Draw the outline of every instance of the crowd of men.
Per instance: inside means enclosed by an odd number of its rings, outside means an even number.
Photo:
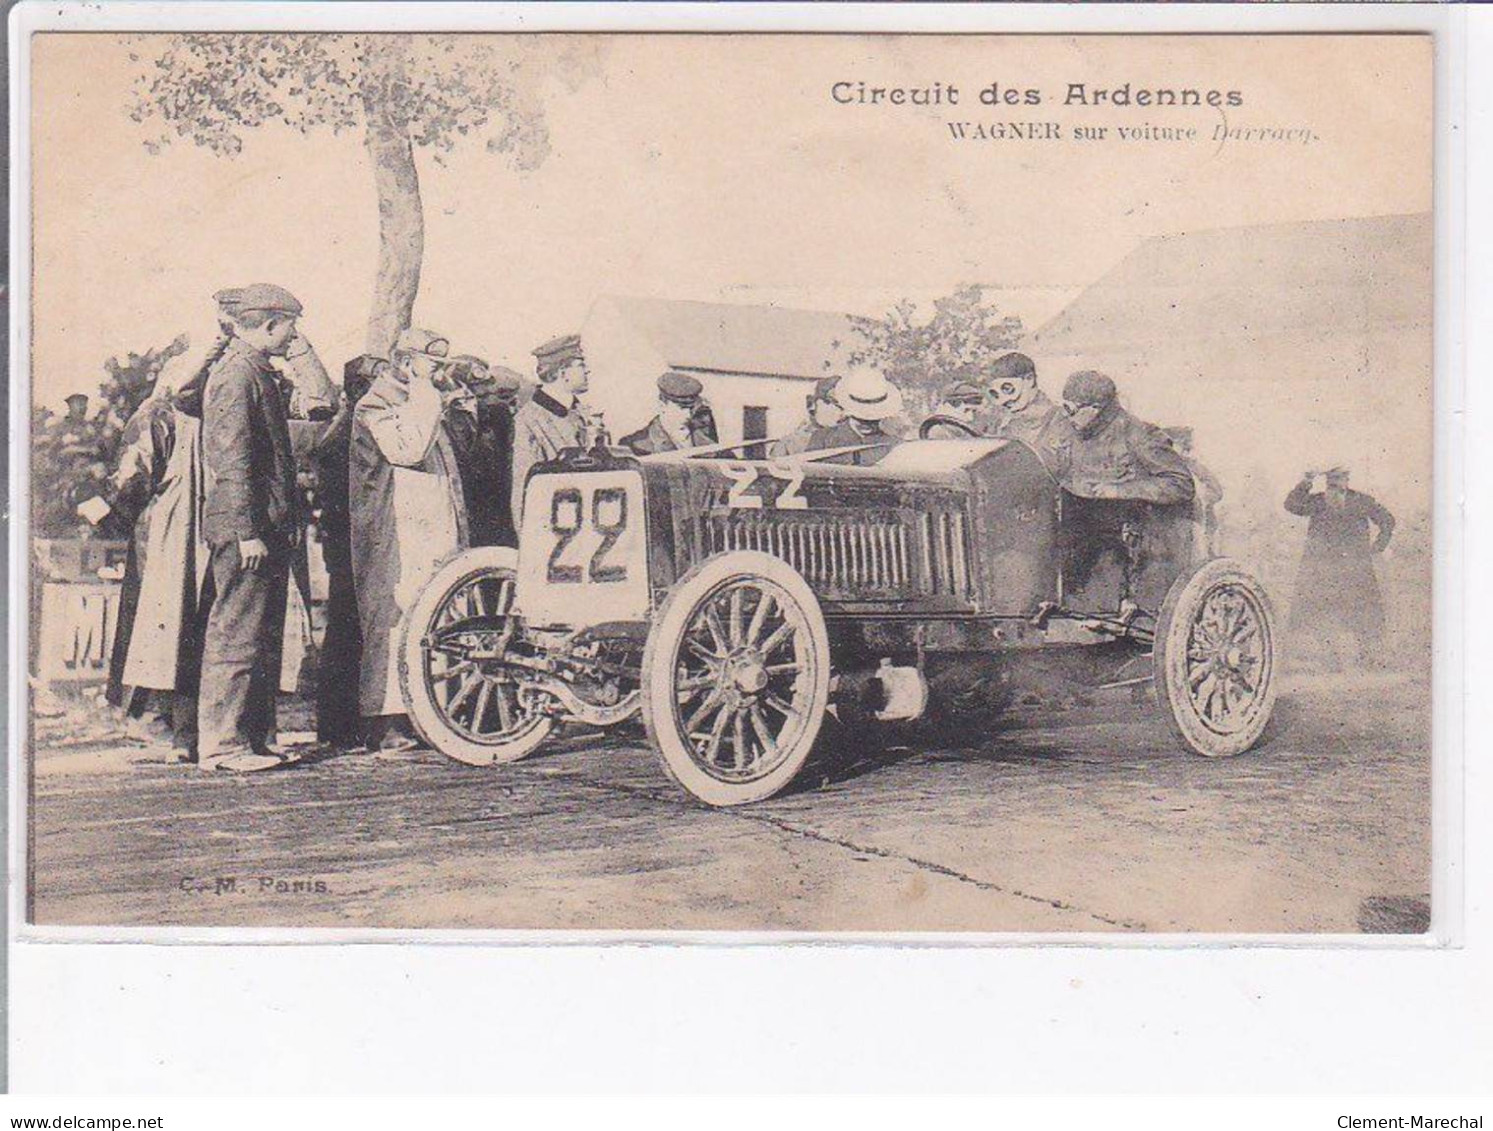
[[[150,696],[169,713],[171,733],[147,757],[236,773],[259,772],[294,760],[276,743],[276,701],[286,668],[281,655],[287,607],[311,607],[304,537],[308,523],[297,468],[315,471],[318,537],[329,584],[317,699],[317,736],[338,747],[401,750],[420,744],[408,724],[400,691],[398,634],[403,616],[444,559],[469,545],[516,545],[522,526],[523,490],[530,469],[566,450],[612,442],[601,420],[585,406],[590,376],[577,334],[553,339],[534,350],[537,388],[524,400],[522,377],[470,355],[453,355],[446,337],[413,327],[401,333],[388,358],[363,356],[346,363],[340,390],[298,327],[302,304],[281,287],[261,283],[216,294],[221,336],[205,360],[173,379],[164,377],[126,428],[116,494],[138,506],[112,666],[111,699],[138,717]],[[1176,449],[1167,433],[1121,408],[1113,380],[1095,370],[1072,373],[1056,403],[1042,390],[1031,358],[1012,352],[952,376],[924,434],[1013,438],[1029,446],[1068,494],[1082,551],[1068,560],[1073,585],[1101,566],[1105,547],[1125,546],[1133,524],[1124,508],[1083,508],[1091,500],[1122,500],[1143,507],[1190,507],[1206,473]],[[814,384],[801,425],[766,447],[774,458],[840,449],[853,462],[872,462],[896,436],[906,408],[901,390],[875,369],[856,368]],[[657,378],[657,414],[619,445],[640,455],[717,444],[717,426],[696,377],[670,370]],[[1357,538],[1371,521],[1385,544],[1394,521],[1368,497],[1337,491],[1331,478],[1327,494],[1295,491],[1286,506],[1338,540]]]

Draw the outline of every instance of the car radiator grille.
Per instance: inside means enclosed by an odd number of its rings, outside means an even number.
[[[732,550],[756,550],[784,560],[822,594],[847,597],[874,596],[902,597],[920,592],[966,596],[970,585],[963,515],[957,512],[923,513],[915,523],[899,517],[843,519],[766,517],[737,511],[730,514],[709,514],[701,518],[702,547],[707,555]]]

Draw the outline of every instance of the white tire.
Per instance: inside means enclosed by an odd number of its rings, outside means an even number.
[[[830,655],[828,632],[816,596],[801,576],[782,560],[759,552],[737,551],[713,557],[690,571],[669,595],[650,628],[643,659],[642,716],[650,740],[670,776],[696,798],[712,806],[732,806],[763,800],[783,790],[803,767],[821,727],[829,701]]]
[[[1166,597],[1158,622],[1153,658],[1153,676],[1158,699],[1174,732],[1196,753],[1210,757],[1234,756],[1251,748],[1261,739],[1269,722],[1277,694],[1276,632],[1272,608],[1264,589],[1254,577],[1230,559],[1212,559],[1176,581]]]
[[[399,671],[401,691],[413,726],[430,745],[453,759],[476,766],[513,762],[533,752],[547,739],[556,722],[533,693],[523,690],[499,664],[462,658],[460,634],[497,632],[511,613],[518,552],[507,547],[480,547],[461,552],[442,565],[407,612],[400,649]]]

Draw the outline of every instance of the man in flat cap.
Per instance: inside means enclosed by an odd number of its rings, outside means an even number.
[[[819,430],[834,427],[844,419],[844,414],[835,397],[835,390],[841,379],[839,375],[831,375],[816,381],[811,392],[806,397],[806,418],[794,431],[774,442],[768,449],[769,456],[778,457],[798,455],[807,451],[814,436]]]
[[[593,431],[580,407],[579,398],[589,388],[589,372],[582,351],[579,335],[572,334],[553,339],[535,349],[536,373],[541,386],[516,415],[514,426],[512,500],[512,514],[515,527],[521,529],[524,490],[529,472],[536,464],[553,459],[566,449],[588,447]]]
[[[1190,469],[1164,430],[1131,415],[1119,405],[1114,381],[1102,373],[1086,369],[1070,375],[1063,389],[1064,409],[1075,433],[1069,465],[1061,480],[1064,491],[1065,580],[1080,606],[1158,609],[1165,596],[1166,580],[1161,564],[1183,556],[1194,532],[1192,505],[1196,488]]]
[[[693,376],[670,370],[657,380],[659,411],[644,427],[623,437],[619,443],[639,456],[696,447],[715,442],[713,435],[705,432],[701,410],[704,404],[702,383]],[[709,425],[713,433],[713,417]]]
[[[423,329],[407,329],[398,336],[390,368],[380,370],[354,411],[349,460],[350,531],[356,595],[363,646],[360,674],[359,708],[369,746],[389,750],[407,749],[418,743],[408,724],[398,677],[398,629],[404,614],[444,559],[469,544],[463,485],[448,420],[453,412],[471,411],[472,395],[446,373],[450,345],[444,337]]]
[[[1060,479],[1065,473],[1075,435],[1066,413],[1040,389],[1035,365],[1031,358],[1019,352],[1010,352],[996,359],[985,369],[984,380],[989,411],[985,421],[985,433],[999,438],[1017,440],[1031,447],[1053,475]]]
[[[216,295],[230,337],[206,373],[202,424],[205,491],[203,527],[210,554],[212,601],[206,620],[199,698],[199,766],[247,773],[272,768],[286,760],[269,747],[275,723],[288,578],[293,548],[298,544],[301,522],[294,460],[284,399],[272,358],[283,358],[294,339],[302,305],[285,289],[266,283]]]

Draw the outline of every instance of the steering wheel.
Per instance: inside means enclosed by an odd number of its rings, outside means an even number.
[[[928,439],[935,428],[947,427],[973,438],[980,438],[983,434],[977,428],[957,418],[944,415],[933,415],[924,420],[919,428],[919,439]]]

